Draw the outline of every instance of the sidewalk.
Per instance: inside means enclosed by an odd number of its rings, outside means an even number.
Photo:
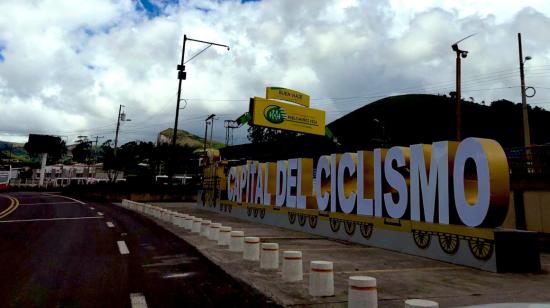
[[[262,242],[278,242],[281,250],[299,250],[303,252],[304,280],[300,282],[286,282],[282,279],[280,269],[276,271],[261,270],[258,262],[244,261],[240,253],[230,252],[223,246],[218,246],[215,242],[160,220],[155,221],[192,245],[200,252],[234,278],[244,281],[282,305],[292,307],[347,307],[347,298],[348,276],[363,275],[375,277],[377,281],[379,307],[404,307],[403,301],[410,298],[419,298],[437,301],[441,307],[508,302],[550,302],[550,254],[541,254],[542,274],[497,274],[428,259],[316,236],[257,223],[237,219],[220,214],[196,208],[195,203],[150,203],[164,208],[211,220],[244,232],[246,236],[259,236]],[[312,260],[334,261],[335,297],[311,297],[308,293],[308,283],[309,263]]]

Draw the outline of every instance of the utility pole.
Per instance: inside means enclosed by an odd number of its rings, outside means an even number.
[[[205,128],[204,145],[204,162],[206,162],[207,154],[206,150],[207,146],[208,130],[209,121],[215,117],[215,114],[210,114],[205,120]],[[213,123],[213,120],[212,121]]]
[[[210,137],[210,148],[213,148],[213,130],[215,118],[212,118],[211,122]]]
[[[123,112],[122,111],[122,107],[126,107],[124,105],[120,105],[119,107],[119,111],[117,121],[117,125],[115,139],[114,152],[114,156],[116,157],[118,142],[118,138],[120,126],[121,122],[127,122],[131,121],[131,119],[127,119],[126,116],[127,115]]]
[[[177,66],[178,74],[178,87],[177,98],[176,111],[174,123],[174,129],[172,138],[172,144],[174,151],[174,160],[175,162],[177,134],[179,113],[180,108],[181,94],[182,81],[186,79],[185,64],[193,59],[212,46],[216,46],[225,47],[229,50],[229,46],[212,42],[193,39],[188,37],[184,34],[183,40],[182,53],[180,62]],[[188,60],[184,62],[185,54],[186,41],[191,41],[208,45],[208,46],[194,55]],[[172,174],[174,170],[169,170],[170,178],[170,182],[172,182]],[[205,147],[206,150],[206,144]]]
[[[114,156],[116,157],[117,148],[118,144],[118,138],[120,126],[121,115],[122,107],[124,107],[123,105],[119,105],[119,110],[117,119],[117,123],[115,139],[114,150]]]
[[[105,137],[103,136],[92,136],[92,138],[95,138],[94,156],[94,160],[96,164],[97,162],[97,156],[98,152],[97,147],[98,149],[98,143],[99,139],[103,139]]]
[[[522,50],[522,46],[521,33],[518,33],[518,41],[519,55],[520,69],[521,91],[522,100],[523,122],[524,144],[526,148],[529,148],[531,144],[530,135],[529,121],[528,116],[528,108],[527,103],[526,90],[524,76],[524,65],[525,61],[530,60],[532,57],[527,57],[523,58]]]
[[[225,120],[224,123],[224,127],[226,128],[225,141],[225,146],[233,145],[233,129],[239,127],[239,123],[237,121],[233,120]]]
[[[451,46],[452,50],[456,52],[456,137],[457,141],[460,141],[462,137],[462,117],[461,112],[462,114],[461,107],[461,58],[466,58],[469,51],[459,49],[457,44],[471,37],[476,34],[472,34],[458,41]]]
[[[178,84],[177,101],[176,110],[172,140],[172,145],[175,149],[176,145],[177,137],[178,122],[180,106],[182,81],[186,79],[186,75],[184,61],[185,48],[187,39],[187,35],[184,35],[182,50],[181,60],[179,65],[177,65],[178,75]]]

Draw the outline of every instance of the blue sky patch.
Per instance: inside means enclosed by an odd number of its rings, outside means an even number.
[[[0,62],[4,62],[5,60],[5,59],[2,53],[5,50],[5,46],[0,44]]]
[[[171,4],[177,4],[180,2],[177,0],[163,0],[159,1],[143,0],[137,0],[136,3],[136,9],[139,11],[145,11],[145,12],[149,18],[153,18],[163,14],[163,10],[167,6]]]

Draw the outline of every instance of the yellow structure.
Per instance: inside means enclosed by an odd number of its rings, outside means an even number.
[[[252,118],[251,124],[261,126],[284,130],[288,130],[303,133],[321,135],[325,135],[325,112],[322,110],[301,107],[295,105],[267,99],[256,97],[253,100],[251,108]]]

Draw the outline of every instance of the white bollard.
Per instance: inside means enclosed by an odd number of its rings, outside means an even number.
[[[208,235],[208,238],[211,240],[217,241],[219,236],[219,232],[221,227],[221,224],[219,223],[211,223]]]
[[[203,220],[201,223],[200,235],[203,236],[207,237],[208,235],[209,229],[209,225],[210,227],[211,221],[209,220]]]
[[[222,226],[219,231],[218,242],[217,244],[221,246],[224,245],[229,245],[231,240],[231,235],[230,235],[232,228],[227,226]]]
[[[201,228],[201,224],[202,220],[201,218],[195,217],[193,220],[192,228],[192,232],[195,233],[200,233]]]
[[[179,213],[175,212],[170,212],[170,222],[175,225],[177,226],[179,222],[179,217],[180,219]]]
[[[437,302],[429,300],[417,299],[409,299],[405,301],[405,308],[425,308],[423,307],[430,308],[437,308],[440,306]]]
[[[261,269],[278,269],[279,265],[279,243],[261,243],[260,266]]]
[[[184,223],[184,228],[187,230],[191,230],[192,228],[194,216],[189,215],[189,216],[185,218]]]
[[[242,252],[244,248],[244,231],[231,231],[230,234],[230,243],[229,250],[233,252]]]
[[[369,307],[378,308],[377,294],[376,279],[372,277],[366,276],[350,276],[348,282],[348,308],[352,308]]]
[[[183,228],[185,225],[185,220],[190,216],[186,214],[180,214],[180,217],[178,227],[179,227]]]
[[[328,261],[311,261],[310,265],[309,288],[309,294],[312,296],[334,296],[334,282],[333,263]]]
[[[303,280],[303,273],[302,252],[300,251],[283,251],[283,263],[282,267],[283,267],[282,273],[284,281],[299,281]]]
[[[260,250],[260,241],[259,237],[245,237],[244,240],[243,258],[244,260],[257,261],[259,260]]]
[[[163,209],[162,208],[162,213],[161,218],[162,220],[167,221],[169,220],[169,214],[167,210]]]

